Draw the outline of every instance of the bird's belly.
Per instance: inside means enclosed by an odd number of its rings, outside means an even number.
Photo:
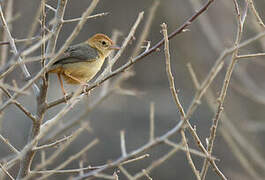
[[[104,61],[98,60],[90,62],[81,62],[65,64],[63,66],[63,74],[62,74],[66,82],[70,84],[78,84],[81,82],[85,83],[86,82],[87,82],[93,78],[101,68],[102,65]],[[80,82],[77,81],[70,77],[73,77],[79,80]],[[71,76],[66,76],[69,75]]]

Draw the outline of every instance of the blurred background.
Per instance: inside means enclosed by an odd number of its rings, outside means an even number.
[[[58,158],[53,164],[46,168],[51,169],[55,167],[68,157],[76,153],[97,136],[100,142],[83,156],[84,164],[95,166],[104,164],[109,160],[114,160],[121,156],[120,143],[120,131],[125,130],[127,152],[137,149],[149,140],[149,124],[150,102],[155,102],[155,135],[160,136],[172,128],[179,121],[180,117],[170,93],[165,67],[165,61],[163,47],[161,50],[146,57],[134,65],[135,75],[124,82],[121,86],[126,89],[132,89],[139,93],[135,96],[123,95],[119,93],[113,93],[90,112],[84,116],[83,121],[89,123],[90,131],[84,131]],[[222,119],[218,128],[213,153],[219,160],[216,164],[229,179],[254,179],[238,159],[222,133],[230,133],[230,137],[233,137],[239,149],[248,160],[249,166],[253,167],[257,173],[264,177],[264,166],[262,167],[253,159],[248,147],[255,149],[264,160],[265,133],[265,82],[265,64],[264,57],[238,60],[231,82],[225,102],[225,113],[230,124],[224,124]],[[190,104],[196,91],[187,68],[187,62],[191,63],[201,83],[204,79],[217,59],[225,49],[233,47],[237,29],[234,5],[231,0],[215,1],[203,15],[189,26],[187,31],[176,36],[170,41],[171,65],[176,87],[182,104],[186,110]],[[136,32],[135,37],[116,64],[115,68],[127,62],[132,54],[154,0],[117,0],[111,1],[101,0],[93,13],[109,12],[109,15],[88,20],[81,32],[72,44],[80,43],[96,33],[104,33],[111,37],[113,30],[123,32],[116,43],[120,46],[137,17],[139,12],[144,11],[144,18]],[[168,26],[168,31],[171,32],[184,23],[206,0],[161,0],[156,12],[146,40],[151,41],[151,47],[163,37],[160,26],[164,21]],[[23,148],[27,142],[28,133],[30,130],[31,122],[16,106],[12,105],[5,109],[1,122],[1,134],[19,149]],[[149,174],[154,179],[195,179],[187,160],[184,151],[177,151],[172,157]],[[12,35],[18,40],[26,37],[40,5],[40,1],[26,0],[15,0],[13,13],[19,15],[12,24]],[[209,106],[206,99],[202,98],[201,104],[190,119],[191,124],[196,127],[197,132],[206,147],[205,139],[209,136],[211,124],[215,113]],[[164,143],[147,151],[150,157],[124,166],[132,175],[145,168],[151,163],[168,152],[172,148]],[[62,119],[64,123],[81,116],[99,95],[101,91],[101,86],[92,91],[91,95],[87,97],[77,105]],[[79,18],[92,1],[84,0],[68,0],[64,19]],[[242,42],[264,31],[259,26],[251,11],[248,12]],[[216,99],[220,93],[227,65],[226,64],[214,81],[210,88],[213,96],[209,101],[217,107]],[[48,102],[63,96],[56,76],[50,75],[49,79]],[[250,54],[264,51],[265,46],[264,39],[260,39],[241,49],[238,54]],[[58,50],[71,33],[77,23],[65,23],[61,30],[57,45]],[[11,83],[14,79],[20,88],[25,84],[20,68],[16,68],[4,81]],[[31,96],[22,96],[18,99],[32,112],[36,113],[36,99]],[[265,20],[265,0],[255,0],[255,6],[262,19]],[[65,105],[61,104],[49,110],[44,120],[50,119]],[[11,153],[6,145],[0,141],[0,159],[4,158]],[[28,64],[29,71],[35,75],[40,69],[39,62]],[[200,171],[204,159],[193,155],[195,165]],[[206,179],[219,179],[210,166]],[[187,130],[188,143],[191,148],[198,149]],[[244,142],[250,143],[242,147],[238,137],[234,137],[233,132],[239,133]],[[78,168],[78,160],[69,165],[64,169]],[[53,18],[53,11],[47,9],[47,22]],[[57,0],[47,0],[48,4],[56,9]],[[170,139],[175,142],[181,142],[181,137],[177,134]],[[69,176],[57,175],[47,179],[64,179]],[[60,136],[68,135],[78,127],[74,126]],[[33,162],[33,168],[41,158],[38,153]],[[15,174],[20,166],[15,165],[10,174]],[[67,86],[67,93],[72,91],[77,87]],[[48,157],[56,148],[47,151]],[[119,173],[120,179],[126,179],[123,174]],[[224,62],[228,63],[231,58],[229,55]],[[36,51],[32,56],[38,56],[40,51]],[[113,174],[115,168],[106,172]],[[231,132],[231,126],[237,129]],[[18,49],[23,47],[17,43]],[[4,97],[3,102],[8,98]],[[144,177],[140,179],[148,179]]]

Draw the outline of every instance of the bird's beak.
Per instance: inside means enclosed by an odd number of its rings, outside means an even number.
[[[109,47],[111,48],[109,49],[114,50],[119,50],[121,48],[119,46],[113,45]]]

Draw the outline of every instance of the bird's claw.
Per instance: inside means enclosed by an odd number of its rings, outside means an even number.
[[[83,83],[82,86],[83,89],[82,90],[84,94],[89,95],[90,95],[90,91],[89,91],[86,89],[90,86],[89,85],[88,83]]]

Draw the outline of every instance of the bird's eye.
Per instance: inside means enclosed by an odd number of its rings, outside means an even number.
[[[100,43],[104,46],[106,46],[107,45],[106,41],[103,41]]]

